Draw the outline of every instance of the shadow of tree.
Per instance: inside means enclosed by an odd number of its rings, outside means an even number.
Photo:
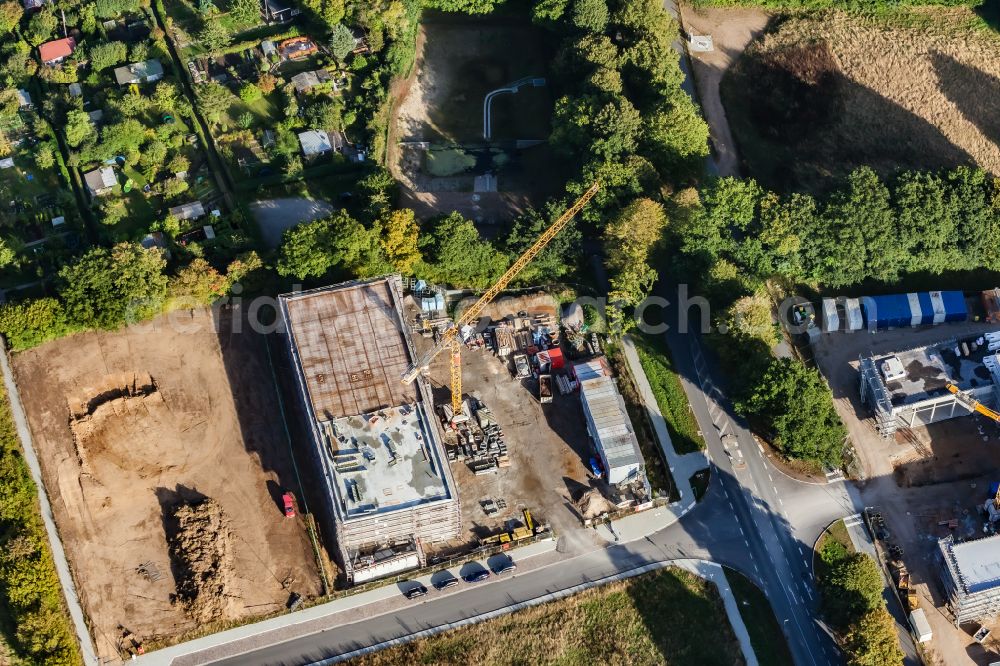
[[[992,75],[958,61],[948,54],[936,51],[931,53],[931,60],[942,92],[957,106],[964,116],[995,144],[1000,145],[1000,116],[997,112],[996,103],[1000,95],[1000,79]]]

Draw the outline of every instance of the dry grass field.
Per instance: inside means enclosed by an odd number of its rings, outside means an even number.
[[[715,586],[681,569],[669,569],[589,590],[567,599],[548,603],[495,619],[371,654],[351,661],[353,666],[400,666],[406,664],[492,664],[496,666],[522,664],[686,664],[731,666],[745,662]]]
[[[1000,174],[1000,117],[995,110],[1000,102],[1000,34],[984,28],[972,10],[930,8],[868,18],[835,11],[773,18],[762,36],[751,44],[723,79],[722,96],[748,174],[775,188],[822,189],[830,184],[829,176],[840,176],[859,165],[869,164],[885,175],[907,168],[938,168],[969,164]]]

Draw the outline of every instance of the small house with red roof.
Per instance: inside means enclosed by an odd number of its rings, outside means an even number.
[[[61,63],[69,57],[74,51],[76,43],[73,37],[67,37],[66,38],[52,41],[40,45],[39,52],[41,62],[46,65],[55,65]]]

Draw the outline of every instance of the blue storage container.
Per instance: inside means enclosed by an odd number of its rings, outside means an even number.
[[[864,311],[866,324],[869,330],[907,327],[911,326],[911,311],[909,299],[905,294],[898,294],[884,296],[866,297],[862,299],[862,306]]]
[[[958,322],[965,321],[968,317],[968,311],[963,292],[959,291],[942,291],[941,293],[945,311],[945,322]]]
[[[920,292],[917,294],[921,313],[921,325],[928,325],[933,324],[934,316],[934,311],[932,301],[929,292]]]

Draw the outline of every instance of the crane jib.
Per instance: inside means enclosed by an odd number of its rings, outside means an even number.
[[[587,191],[568,209],[517,259],[497,282],[484,292],[478,301],[465,311],[453,326],[444,331],[435,346],[423,355],[403,373],[401,379],[403,383],[412,383],[423,368],[428,367],[435,357],[452,345],[462,327],[478,319],[483,311],[535,257],[554,238],[600,189],[600,181],[595,181]]]

